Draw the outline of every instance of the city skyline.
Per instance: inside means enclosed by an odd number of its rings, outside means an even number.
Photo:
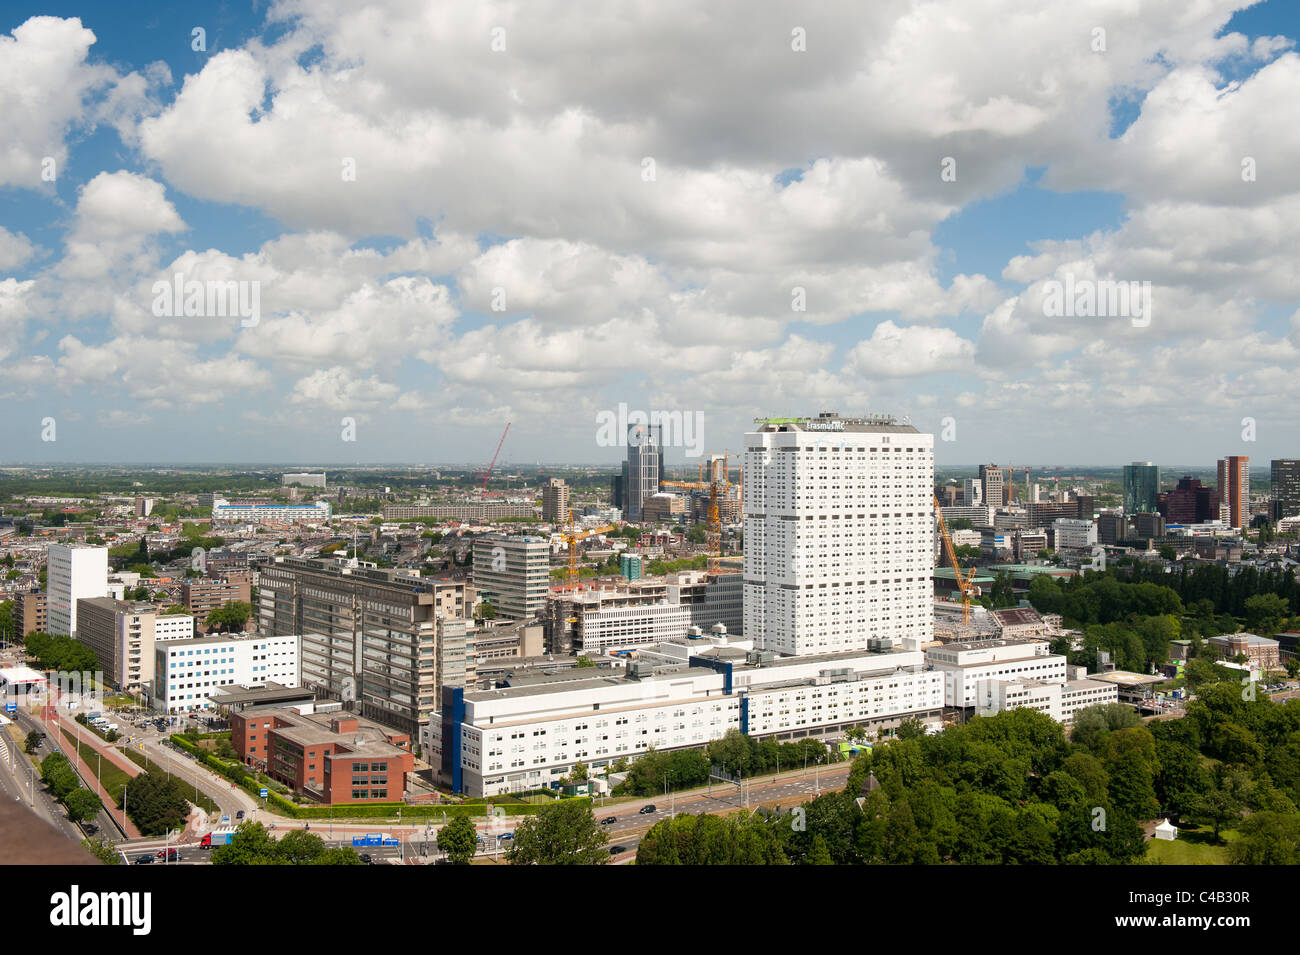
[[[53,16],[36,4],[13,4],[0,30],[0,68],[13,79],[0,94],[12,146],[0,162],[0,385],[5,462],[139,461],[141,446],[165,447],[171,461],[487,461],[506,421],[514,422],[502,461],[617,462],[620,449],[600,447],[599,418],[620,406],[703,416],[703,451],[722,452],[761,414],[889,411],[936,435],[936,462],[1286,458],[1297,427],[1300,286],[1293,269],[1300,141],[1284,132],[1300,79],[1298,11],[1279,0],[1148,5],[1139,13],[1098,1],[1028,18],[1012,1],[878,9],[725,6],[689,12],[658,4],[614,26],[583,6],[450,5],[439,18],[401,0],[368,4],[369,16],[331,0],[204,11],[68,2]]]

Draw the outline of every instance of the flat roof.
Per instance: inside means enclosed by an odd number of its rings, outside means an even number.
[[[1089,674],[1088,679],[1095,681],[1102,681],[1122,685],[1146,685],[1163,682],[1168,678],[1161,675],[1157,676],[1136,673],[1128,671],[1117,670],[1104,673]]]

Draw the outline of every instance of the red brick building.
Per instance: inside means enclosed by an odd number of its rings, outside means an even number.
[[[323,803],[401,802],[404,796],[406,776],[414,767],[409,736],[345,711],[303,713],[294,708],[263,706],[230,713],[232,743],[242,762],[263,770],[271,777]]]

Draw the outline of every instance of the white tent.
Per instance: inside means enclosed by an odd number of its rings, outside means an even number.
[[[1154,834],[1154,838],[1169,841],[1174,841],[1177,837],[1178,831],[1177,827],[1171,824],[1168,819],[1164,819],[1155,827]]]

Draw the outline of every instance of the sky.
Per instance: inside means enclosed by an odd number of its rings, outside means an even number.
[[[755,417],[888,412],[936,434],[936,464],[1210,464],[1221,456],[1300,457],[1300,122],[1300,6],[1284,0],[1114,0],[793,2],[288,0],[191,4],[124,2],[6,3],[0,45],[0,463],[155,462],[330,464],[487,462],[509,421],[502,463],[615,463],[626,453],[601,424],[625,411],[676,414],[698,429],[671,437],[670,464],[741,447]],[[1060,295],[1084,287],[1102,292],[1091,306],[1060,309]],[[1118,282],[1136,294],[1119,315],[1101,303]],[[245,309],[221,309],[212,292],[230,288]]]

